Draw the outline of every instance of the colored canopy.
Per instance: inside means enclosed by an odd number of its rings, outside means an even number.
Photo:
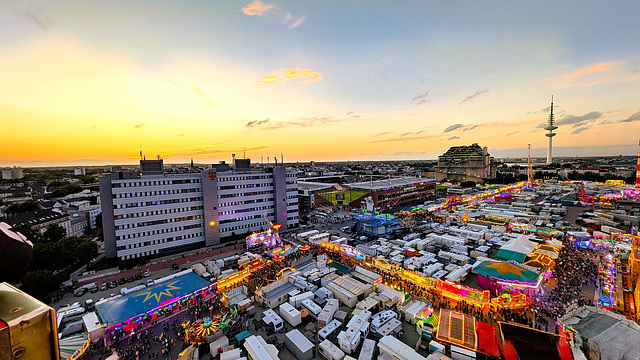
[[[526,256],[534,250],[536,243],[529,240],[529,236],[526,235],[522,235],[517,238],[510,240],[499,249],[495,257],[505,260],[514,260],[521,263],[525,260]]]
[[[119,297],[115,297],[104,302],[96,304],[96,308],[103,323],[105,323],[109,326],[119,323],[130,318],[144,313],[157,307],[171,299],[189,294],[210,284],[210,283],[194,273],[191,272],[140,290],[135,291]]]
[[[539,274],[509,262],[501,262],[483,261],[474,270],[480,275],[490,278],[507,281],[512,281],[532,283],[536,283],[539,278]]]
[[[87,342],[88,338],[88,333],[83,333],[75,335],[69,337],[60,339],[59,341],[60,359],[67,359],[73,356],[75,352],[82,348]]]

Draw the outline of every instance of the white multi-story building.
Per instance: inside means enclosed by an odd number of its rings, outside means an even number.
[[[141,175],[136,172],[117,172],[100,178],[100,192],[106,253],[108,257],[117,257],[121,262],[166,255],[200,247],[216,245],[227,238],[267,228],[264,213],[271,220],[282,225],[282,229],[298,226],[297,179],[295,174],[282,167],[271,168],[263,171],[223,171],[212,169],[200,173],[164,174],[162,160],[141,160]]]
[[[23,169],[20,167],[15,167],[11,168],[2,169],[2,179],[7,180],[12,180],[19,179],[23,178]]]

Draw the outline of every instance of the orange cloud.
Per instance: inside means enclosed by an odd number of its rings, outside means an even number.
[[[603,72],[611,69],[616,63],[612,61],[613,62],[608,62],[597,64],[570,74],[566,75],[566,78],[570,79],[574,79],[579,77],[590,73]]]
[[[258,0],[256,0],[242,8],[243,13],[250,16],[263,16],[263,14],[271,10],[275,5],[273,4],[265,4]]]
[[[294,29],[295,28],[299,26],[305,21],[306,17],[304,16],[299,18],[298,18],[294,23],[288,26],[288,30]]]
[[[257,85],[262,85],[272,83],[278,80],[278,78],[277,77],[269,76],[265,76],[259,81],[252,84]]]
[[[265,76],[259,81],[251,84],[256,85],[260,85],[269,84],[275,82],[279,80],[289,80],[299,78],[303,79],[305,78],[312,82],[319,81],[323,79],[322,75],[320,73],[313,71],[309,69],[297,68],[289,68],[284,70],[284,74],[280,77],[276,76]]]
[[[318,81],[322,79],[322,75],[320,73],[309,70],[311,69],[294,68],[290,68],[285,70],[285,75],[287,79],[297,78],[306,76],[308,77],[313,81]]]

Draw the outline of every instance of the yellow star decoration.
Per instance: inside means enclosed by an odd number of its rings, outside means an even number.
[[[523,269],[511,264],[507,263],[492,263],[491,265],[487,265],[486,267],[496,269],[501,275],[507,273],[511,273],[519,275],[517,276],[522,276]]]
[[[174,296],[170,291],[171,290],[177,290],[181,288],[173,285],[179,281],[177,280],[168,284],[167,284],[164,290],[159,292],[160,293],[152,293],[152,291],[141,292],[140,294],[136,295],[137,296],[145,296],[145,299],[142,301],[145,302],[151,298],[155,298],[158,304],[159,302],[160,304],[160,300],[163,295],[167,295],[170,298]]]

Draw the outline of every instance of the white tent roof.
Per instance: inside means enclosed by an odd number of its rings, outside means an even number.
[[[517,238],[509,241],[500,248],[500,250],[506,250],[519,253],[526,254],[528,255],[535,247],[537,244],[529,240],[529,236],[525,235],[522,235]]]

